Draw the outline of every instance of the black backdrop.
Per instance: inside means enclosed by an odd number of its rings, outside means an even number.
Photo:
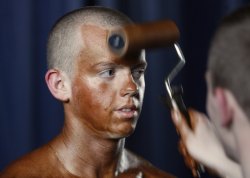
[[[205,1],[193,0],[186,1],[174,0],[81,0],[0,0],[0,21],[1,25],[0,32],[0,104],[0,170],[6,166],[9,162],[37,147],[45,143],[57,134],[62,126],[63,116],[62,107],[50,94],[44,82],[44,75],[46,71],[46,41],[50,28],[56,20],[65,13],[76,8],[88,5],[98,5],[115,8],[125,13],[136,22],[142,22],[170,18],[176,22],[181,32],[180,44],[186,58],[187,64],[175,81],[176,85],[182,83],[184,90],[184,99],[187,106],[193,107],[205,112],[205,97],[206,88],[204,80],[208,48],[211,37],[220,18],[240,5],[247,3],[247,0],[209,0]],[[170,114],[161,99],[166,93],[163,81],[165,76],[175,62],[175,56],[169,48],[147,52],[147,58],[149,65],[146,77],[146,91],[143,109],[136,132],[127,141],[127,147],[149,160],[155,165],[180,177],[186,178],[191,177],[190,171],[185,168],[182,158],[177,149],[177,136],[170,118]]]

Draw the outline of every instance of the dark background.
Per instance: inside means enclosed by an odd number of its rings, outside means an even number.
[[[62,126],[63,118],[62,106],[50,95],[44,80],[46,69],[46,42],[49,30],[57,19],[67,12],[86,5],[98,5],[115,8],[125,13],[136,22],[143,22],[164,19],[171,19],[175,21],[181,32],[180,44],[183,50],[187,62],[185,67],[175,80],[176,85],[182,84],[184,91],[184,98],[186,105],[205,112],[205,106],[206,88],[204,78],[209,44],[214,31],[221,17],[243,4],[247,3],[247,0],[155,0],[81,0],[0,0],[0,21],[1,25],[0,32],[0,104],[0,171],[13,160],[47,142],[57,134]],[[167,49],[149,51],[146,56],[149,64],[146,76],[146,90],[143,110],[135,133],[127,141],[127,147],[149,160],[155,165],[182,178],[187,178],[191,177],[189,170],[185,168],[182,158],[177,149],[177,135],[170,118],[170,114],[161,99],[166,93],[163,82],[165,76],[177,61],[172,49]]]

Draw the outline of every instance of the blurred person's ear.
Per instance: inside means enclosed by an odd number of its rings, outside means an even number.
[[[68,102],[70,97],[70,82],[67,76],[62,72],[56,69],[49,69],[46,74],[45,77],[46,82],[49,89],[52,95],[57,99],[63,102]]]
[[[214,95],[216,99],[218,105],[217,105],[220,112],[220,122],[222,126],[227,127],[231,124],[233,117],[233,109],[230,103],[230,99],[228,97],[227,92],[228,92],[227,90],[220,87],[216,87],[214,90]]]

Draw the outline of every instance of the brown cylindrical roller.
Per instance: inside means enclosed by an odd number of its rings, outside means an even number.
[[[165,20],[163,21],[159,21],[151,22],[140,24],[130,24],[120,28],[110,31],[108,38],[108,43],[110,48],[113,53],[119,57],[121,57],[139,50],[143,49],[147,49],[164,47],[172,45],[179,39],[179,32],[178,28],[174,22],[170,20]]]

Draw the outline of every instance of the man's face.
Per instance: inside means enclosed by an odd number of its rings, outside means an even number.
[[[145,86],[144,78],[144,74],[146,66],[145,56],[144,52],[140,52],[137,56],[129,57],[125,59],[118,59],[109,51],[107,43],[107,30],[94,25],[83,25],[82,32],[83,39],[78,39],[83,41],[83,49],[81,54],[76,63],[75,74],[72,80],[72,98],[71,98],[73,114],[78,120],[96,134],[106,138],[118,138],[125,137],[132,133],[134,130],[141,110]]]

